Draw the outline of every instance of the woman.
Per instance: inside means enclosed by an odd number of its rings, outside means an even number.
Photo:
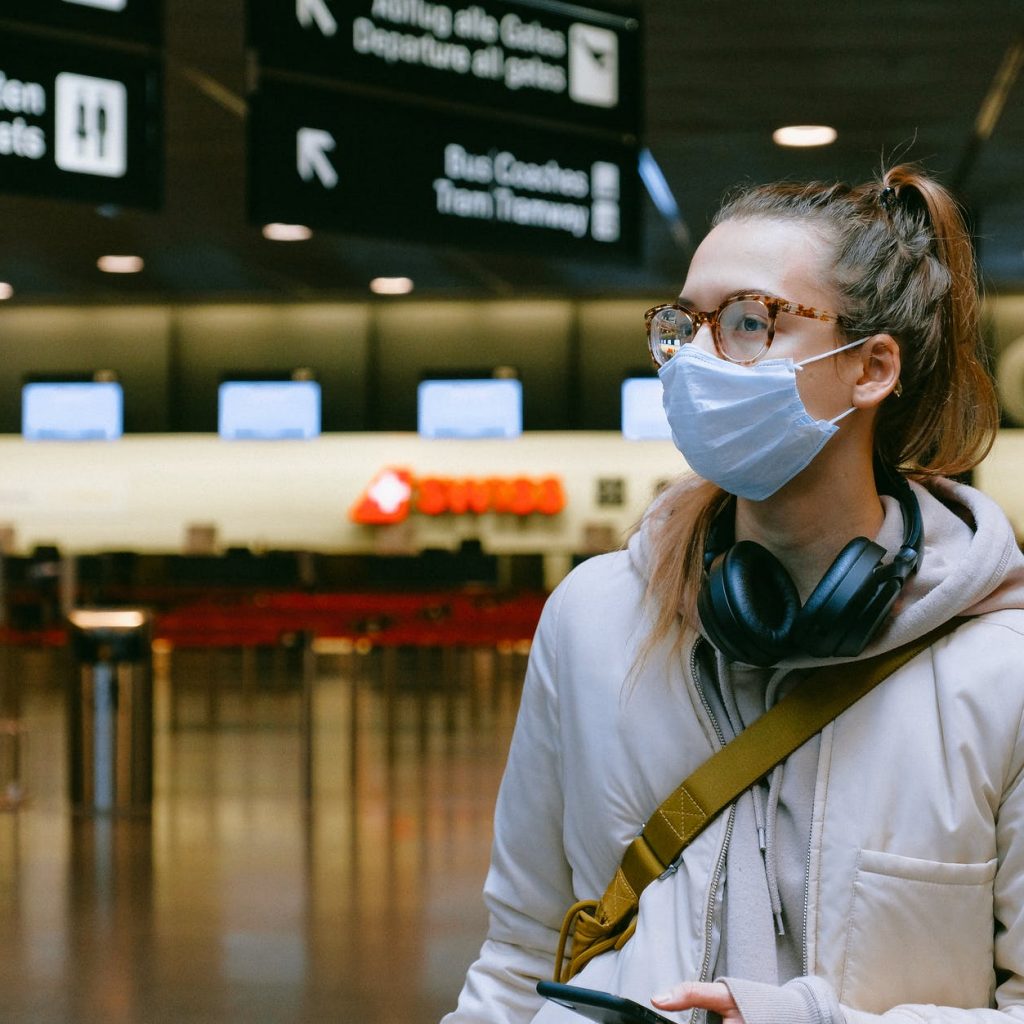
[[[694,470],[653,505],[625,551],[591,559],[572,572],[549,599],[538,630],[496,815],[493,859],[485,890],[490,931],[448,1024],[580,1020],[536,995],[535,981],[550,976],[564,911],[578,899],[601,896],[642,823],[679,782],[786,693],[796,668],[867,657],[904,645],[958,615],[971,617],[868,693],[743,795],[688,846],[677,869],[644,889],[632,938],[589,962],[572,982],[625,995],[680,1020],[708,1017],[738,1024],[991,1021],[1024,1018],[1024,565],[1006,517],[983,494],[947,478],[976,466],[992,444],[997,418],[993,388],[984,366],[971,247],[955,204],[941,185],[903,165],[869,186],[764,186],[731,197],[694,256],[678,303],[648,313],[648,328],[676,444]],[[845,606],[824,629],[819,618],[851,561],[869,556],[885,591],[884,607]],[[731,585],[734,569],[742,579],[722,614],[713,583]]]

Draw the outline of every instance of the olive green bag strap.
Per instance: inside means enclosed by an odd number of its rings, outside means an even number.
[[[796,685],[779,702],[701,765],[656,809],[639,835],[628,846],[614,877],[601,899],[580,901],[569,909],[563,922],[555,965],[555,980],[568,981],[592,959],[607,950],[621,948],[634,932],[640,894],[649,883],[671,872],[686,846],[729,804],[868,691],[967,619],[955,617],[914,642],[868,659],[801,671]],[[565,949],[571,932],[573,945],[567,959]]]

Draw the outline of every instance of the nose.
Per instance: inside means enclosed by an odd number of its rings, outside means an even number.
[[[710,321],[705,319],[698,327],[690,343],[703,351],[713,355],[717,355],[717,349],[712,332]]]

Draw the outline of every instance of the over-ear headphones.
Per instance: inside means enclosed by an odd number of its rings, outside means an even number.
[[[899,500],[904,526],[903,544],[892,562],[882,565],[886,549],[862,536],[847,543],[802,606],[796,587],[783,566],[769,550],[751,541],[734,542],[735,501],[730,501],[714,521],[708,535],[704,557],[706,578],[697,599],[700,621],[710,641],[730,660],[761,666],[773,665],[786,656],[847,657],[859,655],[884,620],[907,578],[916,570],[919,562],[923,528],[918,500],[902,474],[876,470],[878,490]]]

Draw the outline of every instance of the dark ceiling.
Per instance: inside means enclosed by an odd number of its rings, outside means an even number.
[[[1024,37],[1024,5],[1018,0],[855,0],[814,3],[792,0],[648,0],[640,5],[644,49],[645,143],[656,157],[678,201],[688,235],[698,241],[722,192],[739,181],[823,177],[862,180],[886,161],[907,158],[920,161],[958,189],[976,224],[980,260],[989,288],[1024,291],[1024,83],[1018,80]],[[102,209],[78,203],[0,196],[0,279],[12,282],[19,302],[199,301],[225,298],[298,301],[320,298],[365,298],[371,277],[400,274],[415,278],[418,295],[497,297],[525,294],[669,294],[681,280],[688,249],[646,199],[642,260],[634,265],[593,265],[535,255],[529,259],[320,233],[302,243],[269,243],[246,220],[245,96],[252,74],[245,47],[244,0],[166,0],[166,198],[160,212]],[[826,123],[838,128],[838,142],[815,150],[780,149],[771,140],[772,129],[786,123]],[[102,252],[139,252],[147,261],[142,275],[109,277],[94,267]],[[983,109],[989,120],[977,131]]]

